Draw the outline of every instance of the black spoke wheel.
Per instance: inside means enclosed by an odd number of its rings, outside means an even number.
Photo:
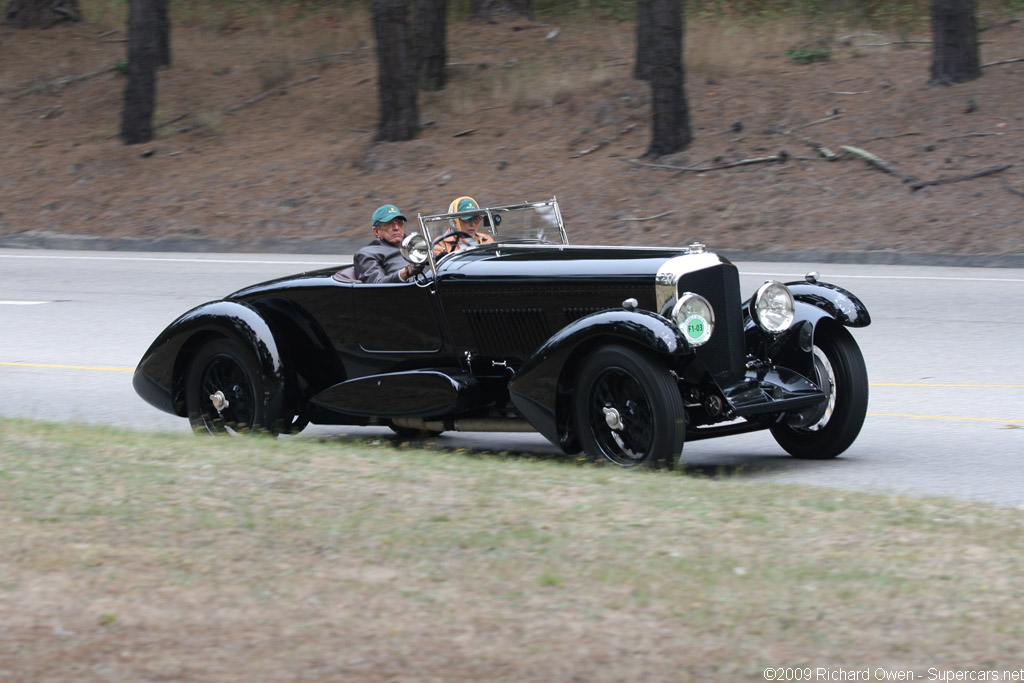
[[[582,364],[577,379],[573,407],[574,420],[584,451],[593,459],[604,459],[621,467],[673,467],[681,454],[685,433],[684,406],[675,380],[663,363],[631,348],[617,345],[609,345],[595,350]]]
[[[834,327],[815,338],[813,350],[816,383],[827,395],[827,401],[815,411],[799,414],[773,426],[771,432],[776,441],[792,456],[803,459],[831,459],[844,452],[855,440],[864,422],[868,401],[868,377],[863,357],[854,339],[844,327]]]
[[[264,403],[264,382],[258,363],[252,352],[230,339],[217,339],[207,343],[196,353],[189,370],[186,387],[186,398],[189,420],[196,433],[225,434],[255,433],[268,430],[269,424]]]

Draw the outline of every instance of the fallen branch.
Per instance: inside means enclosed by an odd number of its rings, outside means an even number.
[[[995,174],[1006,170],[1013,167],[1015,164],[1004,164],[982,170],[971,174],[949,178],[944,178],[936,180],[918,182],[911,185],[911,189],[915,191],[924,187],[963,181]]]
[[[154,129],[159,129],[164,127],[169,126],[190,116],[189,111],[170,120],[156,125]]]
[[[600,149],[608,145],[611,141],[628,133],[635,128],[636,124],[630,124],[611,137],[603,139],[593,146],[571,155],[569,158],[578,158],[587,155]]]
[[[230,105],[221,110],[221,113],[232,113],[242,108],[252,105],[270,95],[307,82],[319,79],[319,75],[313,75],[266,90],[252,98],[243,102],[234,105]]]
[[[609,139],[603,139],[593,146],[576,153],[572,154],[569,158],[579,158],[599,150],[604,147],[609,143]]]
[[[653,220],[667,216],[674,212],[670,210],[665,212],[658,214],[646,217],[629,217],[621,219],[622,221],[639,222]]]
[[[869,94],[873,92],[873,90],[869,90],[867,91],[827,91],[833,95],[852,95]]]
[[[798,125],[780,132],[786,134],[792,133],[793,131],[815,125],[832,121],[842,117],[842,114],[834,114],[825,118],[813,121]]]
[[[1024,58],[1015,58],[1011,59],[1003,60],[982,64],[981,67],[986,67],[1004,64],[1020,62],[1024,61]]]
[[[938,139],[937,142],[944,142],[953,140],[958,139],[974,137],[979,137],[998,136],[1003,134],[1001,133],[991,133],[974,132]]]
[[[115,66],[111,66],[81,75],[64,76],[49,82],[41,84],[28,88],[13,95],[11,99],[18,99],[23,96],[57,87],[64,87],[70,84],[109,72],[115,69]]]
[[[908,176],[892,167],[875,155],[862,149],[855,147],[844,145],[839,147],[843,151],[865,159],[868,163],[885,172],[896,176],[900,178],[905,182],[910,182],[914,180],[914,176]]]
[[[1019,196],[1024,197],[1024,191],[1018,189],[1011,186],[1008,182],[1004,180],[1003,185],[1005,189],[1014,194]]]
[[[742,160],[714,166],[704,167],[680,167],[671,165],[642,163],[635,160],[626,160],[631,163],[638,166],[665,169],[686,172],[692,172],[699,173],[730,168],[759,163],[782,162],[791,157],[787,152],[781,151],[778,155]]]

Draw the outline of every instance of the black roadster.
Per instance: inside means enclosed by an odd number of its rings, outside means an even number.
[[[163,331],[142,358],[133,379],[135,390],[153,406],[189,419],[196,431],[292,433],[311,423],[339,425],[386,425],[403,435],[457,431],[536,431],[568,453],[579,452],[623,466],[674,466],[686,441],[766,429],[787,452],[799,458],[825,459],[837,456],[851,445],[863,424],[868,400],[867,373],[861,352],[847,328],[869,325],[869,312],[854,295],[811,274],[797,283],[764,282],[746,302],[741,297],[737,267],[697,243],[685,248],[631,248],[569,246],[557,200],[484,208],[484,228],[496,241],[438,256],[431,247],[452,234],[457,214],[419,216],[419,229],[404,240],[401,253],[424,270],[407,284],[364,284],[351,281],[343,267],[308,272],[252,286],[188,311]]]

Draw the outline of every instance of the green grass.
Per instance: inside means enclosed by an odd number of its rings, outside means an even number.
[[[92,638],[144,637],[131,629],[152,612],[170,639],[187,643],[194,626],[149,595],[190,595],[197,605],[230,603],[248,614],[242,634],[262,633],[280,618],[302,618],[318,628],[342,618],[330,604],[374,604],[360,626],[386,640],[397,627],[409,652],[417,652],[449,625],[466,620],[478,630],[499,632],[509,623],[542,630],[564,625],[600,642],[640,629],[698,640],[708,648],[703,654],[680,649],[654,668],[693,674],[729,662],[750,677],[767,665],[838,662],[879,666],[983,663],[990,668],[1018,666],[1016,644],[1024,638],[1024,511],[950,501],[863,494],[663,472],[627,472],[565,460],[425,450],[393,441],[199,438],[0,420],[0,620],[8,609],[47,620],[54,606],[31,598],[53,583],[73,592]],[[28,647],[16,655],[0,642],[0,656],[14,673],[32,673],[33,631],[13,625],[9,642]],[[314,633],[301,646],[326,656],[334,641]],[[519,653],[525,657],[566,657],[561,643]],[[210,608],[211,629],[226,617]]]

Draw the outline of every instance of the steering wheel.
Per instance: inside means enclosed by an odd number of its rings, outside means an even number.
[[[432,248],[450,237],[455,236],[471,239],[475,239],[471,234],[464,231],[456,230],[452,230],[434,239],[431,244]]]

